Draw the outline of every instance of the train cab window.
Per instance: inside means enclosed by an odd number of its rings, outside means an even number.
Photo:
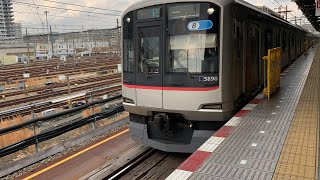
[[[123,71],[126,72],[134,72],[134,49],[133,44],[134,40],[133,36],[134,32],[134,21],[133,14],[134,13],[130,12],[123,18]]]
[[[218,6],[211,3],[177,3],[168,5],[167,10],[168,45],[168,52],[169,56],[166,63],[166,72],[173,73],[177,73],[187,71],[190,73],[198,74],[205,73],[218,73],[219,69],[219,43],[220,9]]]
[[[139,33],[139,42],[140,49],[138,63],[138,72],[147,73],[159,73],[160,71],[160,65],[159,67],[160,61],[159,63],[160,57],[160,31],[159,27],[147,27],[145,28],[140,28]]]

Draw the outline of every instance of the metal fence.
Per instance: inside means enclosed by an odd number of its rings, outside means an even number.
[[[121,95],[117,95],[103,100],[94,101],[90,103],[54,114],[34,119],[15,125],[6,128],[0,129],[0,137],[23,129],[27,128],[34,131],[33,135],[25,138],[24,140],[14,143],[8,146],[4,147],[0,149],[0,157],[2,157],[29,147],[35,145],[37,150],[39,142],[43,142],[56,137],[65,133],[81,127],[92,123],[92,127],[94,128],[97,121],[101,120],[124,111],[122,104],[113,106],[114,107],[109,108],[105,111],[97,113],[93,113],[87,117],[74,119],[73,121],[62,123],[58,125],[55,125],[51,127],[41,131],[40,133],[36,133],[35,129],[42,123],[53,121],[57,118],[64,117],[71,114],[75,113],[88,108],[93,110],[95,106],[105,104],[117,100],[121,99],[122,97]]]
[[[281,63],[281,48],[274,48],[268,50],[268,56],[264,56],[263,59],[265,62],[267,71],[266,75],[267,85],[264,89],[264,94],[270,99],[271,94],[272,94],[278,91],[280,87],[280,83]]]

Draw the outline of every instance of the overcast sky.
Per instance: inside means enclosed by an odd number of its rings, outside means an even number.
[[[47,31],[46,24],[45,11],[48,11],[48,23],[50,27],[51,25],[54,32],[63,32],[78,31],[90,29],[96,29],[116,27],[116,19],[120,17],[123,10],[133,3],[140,0],[13,0],[14,22],[22,23],[23,28],[27,28],[29,33],[42,33]],[[279,7],[279,3],[284,6],[288,4],[288,9],[293,11],[288,17],[290,18],[294,15],[301,16],[301,11],[297,7],[295,3],[290,0],[247,0],[248,2],[258,6],[264,5],[272,9]],[[81,6],[74,6],[69,4],[76,4]],[[85,7],[94,7],[100,9],[88,8]],[[66,4],[57,3],[59,2],[62,2]],[[56,8],[63,8],[61,9],[54,9]],[[114,11],[107,11],[109,10],[116,10]]]

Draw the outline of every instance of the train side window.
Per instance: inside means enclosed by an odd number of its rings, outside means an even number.
[[[287,52],[287,34],[288,33],[284,32],[282,34],[282,50],[283,52]]]
[[[237,54],[238,58],[241,58],[240,47],[241,47],[240,36],[240,28],[241,27],[237,26],[237,37],[238,41]]]
[[[269,30],[269,32],[266,32],[265,35],[265,54],[269,53],[268,52],[268,49],[272,49],[273,48],[272,45],[272,34]]]
[[[123,71],[126,72],[130,72],[130,73],[134,72],[134,48],[133,43],[134,37],[133,32],[134,34],[133,27],[134,29],[133,22],[134,20],[132,11],[123,18]]]
[[[294,34],[292,34],[291,39],[291,44],[290,42],[291,47],[294,47],[295,45],[295,41]]]
[[[278,32],[277,46],[278,47],[282,47],[281,44],[281,31]]]

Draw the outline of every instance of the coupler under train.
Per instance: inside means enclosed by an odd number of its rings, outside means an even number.
[[[130,114],[130,121],[129,126],[131,135],[134,140],[142,144],[167,152],[193,153],[197,149],[222,126],[225,122],[210,122],[188,121],[184,120],[179,114],[160,113],[156,113],[152,116],[143,116],[134,114]]]

